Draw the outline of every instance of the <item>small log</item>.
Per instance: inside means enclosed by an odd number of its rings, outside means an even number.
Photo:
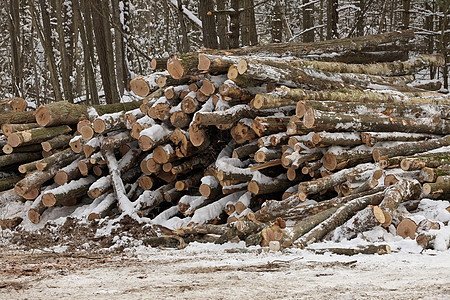
[[[81,158],[75,160],[71,163],[58,171],[53,178],[55,183],[59,185],[59,186],[63,185],[67,183],[71,180],[81,177],[81,173],[78,167],[78,162],[81,161]]]
[[[238,147],[233,150],[232,158],[236,158],[241,159],[249,157],[252,157],[253,155],[259,148],[258,142],[252,142]]]
[[[1,113],[0,116],[0,125],[7,124],[16,124],[35,123],[36,121],[36,117],[35,119],[34,111],[26,111],[22,112],[11,112]]]
[[[108,114],[105,114],[96,118],[92,123],[92,127],[95,133],[101,134],[120,129],[125,128],[125,112],[120,112]]]
[[[166,72],[156,72],[146,76],[138,76],[131,80],[130,83],[130,87],[133,92],[138,96],[141,97],[145,97],[159,88],[159,86],[157,83],[157,79],[161,76],[168,75],[168,73]]]
[[[348,220],[357,212],[363,209],[369,205],[378,205],[382,201],[384,193],[380,192],[375,194],[357,198],[347,203],[342,206],[332,215],[324,221],[307,233],[294,242],[301,247],[305,247],[313,243],[321,240],[325,235],[344,223]]]
[[[1,99],[0,102],[0,110],[2,113],[5,112],[21,112],[25,111],[28,106],[28,103],[23,98],[19,97],[13,97],[11,98],[5,99]]]
[[[155,125],[149,128],[144,130],[140,133],[139,140],[139,147],[144,151],[150,150],[155,147],[168,141],[170,137],[171,131],[167,126],[155,124]]]
[[[103,105],[85,106],[83,105],[73,104],[63,101],[59,102],[55,102],[44,106],[42,104],[36,111],[35,122],[42,126],[47,127],[58,125],[66,125],[77,124],[80,120],[85,118],[90,115],[94,115],[95,112],[100,115],[122,111],[128,111],[134,109],[139,108],[143,101],[135,101],[123,103],[118,103]],[[90,111],[88,114],[88,108]],[[19,123],[25,123],[24,121]]]
[[[15,147],[33,144],[40,143],[44,141],[52,138],[72,131],[72,129],[68,126],[57,126],[59,127],[36,128],[24,131],[12,133],[12,134],[8,136],[8,144]]]
[[[256,117],[253,123],[252,124],[252,128],[256,133],[259,137],[284,131],[286,131],[286,126],[289,122],[289,117],[277,117],[271,116],[273,117]]]
[[[143,176],[141,176],[138,181],[139,187],[140,187],[144,190],[148,190],[152,189],[152,188],[154,184],[154,180],[152,177],[145,175]]]
[[[201,180],[201,184],[199,188],[199,191],[202,196],[208,198],[215,198],[220,194],[222,189],[219,183],[219,180],[217,179],[213,176],[204,176]]]
[[[409,155],[417,153],[424,152],[446,146],[450,145],[450,135],[437,139],[432,139],[428,140],[409,143],[403,143],[395,146],[389,147],[379,147],[373,149],[373,158],[376,162],[387,157],[402,156]]]
[[[291,182],[285,177],[270,178],[261,174],[260,176],[254,175],[252,179],[248,185],[248,191],[256,195],[268,194],[274,192],[283,191],[291,185]]]
[[[436,168],[445,164],[450,164],[450,156],[447,154],[442,154],[436,153],[435,156],[429,156],[413,158],[406,158],[401,161],[400,166],[404,171],[408,171],[419,170],[425,167],[427,167]]]
[[[30,152],[32,153],[13,153],[5,155],[0,156],[0,167],[3,167],[15,164],[20,163],[38,160],[38,159],[42,158],[41,153],[34,153]]]
[[[443,179],[439,180],[443,182],[431,183],[424,183],[422,191],[424,195],[443,194],[449,194],[450,192],[450,181],[445,181],[444,177],[440,177]]]
[[[7,136],[15,132],[28,130],[40,127],[40,125],[36,123],[20,124],[7,124],[7,123],[1,125],[1,129],[4,135]]]
[[[59,135],[49,140],[42,142],[41,143],[42,148],[43,150],[48,152],[54,149],[56,149],[68,146],[70,141],[72,138],[72,136],[68,135]]]
[[[87,195],[92,199],[95,199],[108,192],[112,189],[111,182],[111,177],[112,176],[108,175],[100,178],[93,182],[89,187],[87,191]]]
[[[299,192],[298,196],[301,201],[306,201],[308,195],[315,194],[341,184],[346,181],[345,176],[348,174],[353,172],[358,173],[356,172],[361,172],[375,168],[373,164],[363,164],[349,169],[344,169],[338,172],[328,176],[308,182],[303,182],[299,184]]]
[[[42,202],[46,207],[50,207],[61,204],[65,202],[70,199],[77,198],[83,196],[88,190],[90,185],[95,181],[95,177],[91,176],[72,181],[67,184],[45,192],[42,196]]]
[[[82,136],[80,135],[78,135],[74,137],[69,141],[69,145],[73,152],[76,153],[81,153],[83,150],[83,145]]]
[[[251,100],[253,96],[252,93],[247,90],[240,87],[234,82],[230,80],[226,80],[219,88],[219,94],[223,96],[224,97],[228,97],[232,99],[236,99],[243,102],[247,102]],[[258,107],[254,106],[252,107],[259,109]]]
[[[323,166],[329,171],[333,171],[355,166],[362,163],[372,162],[372,149],[368,149],[366,145],[360,146],[351,149],[333,148],[328,150],[324,155],[322,159]]]
[[[42,150],[42,146],[39,144],[33,144],[25,146],[13,147],[11,145],[7,144],[3,146],[2,150],[4,154],[18,153],[29,152],[38,152]]]
[[[389,254],[392,252],[390,246],[386,244],[387,245],[373,245],[359,246],[356,248],[325,248],[321,249],[313,248],[308,248],[308,250],[312,251],[317,254],[321,254],[330,253],[340,255],[345,255],[350,256],[360,254],[366,254],[371,255],[376,254],[381,255],[385,254]]]
[[[349,133],[345,132],[341,133],[335,133],[319,132],[314,134],[312,137],[312,141],[316,147],[324,147],[332,145],[341,146],[357,146],[362,144],[361,136],[357,133]]]
[[[66,150],[60,151],[52,155],[42,159],[36,162],[36,170],[37,168],[40,172],[41,171],[48,169],[50,166],[57,165],[71,157],[75,156],[76,159],[80,156],[78,155],[74,155],[71,149],[67,148]]]
[[[415,133],[393,132],[361,132],[361,138],[366,145],[370,147],[374,146],[377,142],[388,141],[403,141],[407,142],[425,140],[434,138],[438,138],[436,135],[426,134]]]
[[[117,206],[117,201],[115,198],[113,193],[112,193],[105,195],[105,196],[101,202],[92,210],[88,217],[88,221],[96,220],[101,219],[105,217],[110,213],[113,208]]]

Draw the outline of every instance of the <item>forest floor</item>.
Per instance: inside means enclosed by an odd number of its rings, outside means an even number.
[[[260,248],[243,248],[242,244],[229,243],[224,245],[194,243],[181,250],[152,248],[141,245],[118,250],[68,252],[63,246],[38,250],[23,249],[4,243],[0,247],[0,299],[185,299],[229,299],[236,297],[242,299],[324,299],[339,295],[343,299],[449,299],[450,251],[438,252],[430,251],[419,253],[398,252],[387,255],[359,255],[353,256],[317,255],[305,250],[287,249],[282,252],[265,252]]]

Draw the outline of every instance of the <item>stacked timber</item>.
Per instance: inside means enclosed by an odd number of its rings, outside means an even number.
[[[433,230],[442,225],[432,220],[417,220],[409,215],[421,198],[442,199],[450,195],[450,134],[450,99],[443,95],[423,90],[411,84],[416,73],[425,67],[444,65],[444,58],[438,55],[425,55],[397,62],[380,59],[371,64],[347,63],[350,55],[337,62],[326,61],[322,55],[343,46],[351,53],[375,53],[382,43],[385,51],[397,51],[400,44],[412,38],[411,31],[300,46],[292,44],[231,50],[227,52],[204,50],[151,62],[155,72],[132,79],[131,89],[143,100],[102,106],[83,106],[60,102],[38,107],[34,122],[23,124],[4,141],[6,149],[19,149],[39,144],[46,152],[55,151],[44,159],[40,155],[25,161],[4,158],[26,176],[1,196],[12,195],[34,201],[27,215],[35,224],[48,207],[89,202],[88,220],[125,215],[150,222],[167,233],[183,236],[218,234],[217,243],[240,239],[251,245],[261,245],[276,249],[293,245],[305,247],[324,238],[335,239],[349,238],[378,226],[384,228],[395,227],[400,236],[415,238],[425,247],[433,247]],[[388,247],[378,246],[353,251],[364,253],[389,253]],[[278,55],[289,53],[294,58],[282,59]],[[294,226],[285,226],[288,219]],[[336,253],[346,252],[335,248]]]

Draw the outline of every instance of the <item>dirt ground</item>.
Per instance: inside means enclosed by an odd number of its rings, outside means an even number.
[[[236,297],[240,299],[325,299],[331,296],[339,296],[345,299],[450,299],[449,277],[450,273],[450,254],[440,255],[429,255],[425,254],[369,256],[359,255],[355,257],[329,256],[307,254],[303,252],[273,253],[248,252],[244,253],[229,253],[225,251],[207,250],[203,246],[189,247],[183,250],[162,250],[142,246],[117,253],[100,253],[80,252],[74,253],[43,251],[15,250],[5,246],[0,249],[0,299],[177,299],[230,299]]]

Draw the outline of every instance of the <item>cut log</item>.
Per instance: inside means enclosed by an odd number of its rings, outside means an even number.
[[[413,154],[427,151],[450,145],[450,135],[437,139],[433,139],[422,141],[408,143],[404,143],[394,146],[390,147],[376,148],[373,149],[373,159],[376,161],[390,157],[410,155]]]
[[[312,251],[317,254],[321,254],[330,253],[340,255],[345,255],[350,256],[360,254],[379,254],[377,255],[389,254],[392,252],[390,246],[386,244],[384,245],[375,245],[359,246],[356,248],[327,248],[319,249],[315,248],[309,249],[308,250]]]
[[[367,146],[371,147],[378,142],[387,141],[403,141],[408,142],[425,140],[439,137],[435,135],[425,134],[410,133],[396,132],[362,132],[361,137],[362,140]]]
[[[48,152],[54,149],[56,149],[68,146],[70,141],[72,138],[72,136],[68,135],[59,135],[49,140],[42,142],[41,143],[42,148],[43,150]]]
[[[19,97],[13,97],[11,98],[5,99],[1,99],[0,102],[0,110],[2,113],[5,112],[21,112],[25,111],[28,106],[28,103],[23,98]]]
[[[357,198],[347,203],[342,206],[331,216],[313,229],[294,242],[301,247],[305,247],[315,242],[319,241],[329,232],[333,230],[339,226],[343,224],[353,216],[357,212],[363,209],[369,205],[378,205],[382,201],[384,193],[380,192],[375,194]]]
[[[78,162],[82,160],[80,158],[73,161],[73,162],[61,169],[55,174],[54,178],[54,182],[60,186],[65,184],[69,182],[71,180],[81,177],[81,173],[78,167]]]
[[[72,129],[68,126],[57,126],[59,127],[36,128],[24,131],[16,132],[8,136],[8,144],[15,147],[33,144],[40,143],[44,141],[52,138],[72,131]]]
[[[113,208],[117,206],[117,201],[115,198],[113,193],[112,193],[105,195],[105,196],[102,200],[91,212],[88,217],[88,221],[90,221],[104,218],[105,217],[110,213]]]
[[[138,76],[131,80],[130,83],[130,88],[137,96],[141,97],[145,97],[151,93],[155,91],[160,87],[157,82],[158,78],[162,76],[169,75],[167,72],[156,72],[146,76]]]
[[[360,146],[350,149],[345,149],[337,147],[328,150],[325,154],[322,159],[323,166],[330,171],[340,170],[346,168],[355,166],[362,163],[372,162],[372,149],[368,148],[364,145],[365,146]]]
[[[155,125],[149,128],[144,130],[140,133],[139,140],[139,147],[144,151],[150,150],[155,147],[168,141],[171,134],[171,130],[167,126],[155,124]]]
[[[362,144],[361,136],[357,133],[345,132],[339,133],[317,132],[312,137],[312,141],[316,146],[320,147],[324,147],[332,145],[343,146],[356,146]]]
[[[62,186],[56,188],[49,191],[44,192],[42,196],[42,203],[47,207],[51,207],[57,205],[63,204],[65,202],[70,199],[77,198],[83,196],[88,190],[90,185],[95,181],[95,177],[91,176],[90,176],[76,180],[74,180]]]
[[[445,181],[443,177],[441,177],[442,182],[436,183],[425,183],[423,186],[423,190],[422,190],[424,195],[443,194],[449,194],[450,192],[450,181]]]
[[[39,152],[42,150],[42,146],[39,144],[33,144],[24,146],[14,147],[8,144],[7,144],[3,146],[1,150],[2,150],[4,154],[18,153],[29,152]]]
[[[346,181],[345,176],[348,174],[354,172],[361,172],[369,170],[374,168],[374,164],[364,164],[348,169],[344,169],[338,172],[328,176],[308,182],[303,182],[299,184],[299,192],[298,196],[301,201],[306,201],[308,195],[315,194],[341,184]]]
[[[74,153],[81,153],[83,150],[83,143],[82,136],[80,135],[78,135],[74,137],[69,141],[69,145]]]
[[[13,112],[1,113],[0,116],[0,125],[7,124],[16,124],[35,123],[36,121],[36,117],[35,119],[34,111],[26,111],[22,112]]]
[[[47,169],[51,166],[55,165],[59,165],[60,163],[65,161],[69,158],[75,156],[76,159],[80,156],[76,154],[74,155],[71,149],[67,148],[66,150],[60,151],[52,155],[42,159],[36,162],[36,168],[40,171],[46,170]]]
[[[425,167],[436,168],[446,164],[450,164],[450,157],[447,153],[443,154],[436,153],[435,155],[431,156],[426,156],[422,157],[418,156],[417,158],[405,158],[401,161],[400,166],[404,171],[408,171],[419,170]]]
[[[29,129],[38,128],[40,125],[36,123],[30,123],[26,124],[3,124],[1,125],[1,129],[3,133],[5,136],[9,136],[10,134],[15,132],[29,130]]]
[[[68,103],[64,101],[56,102],[43,106],[41,105],[36,111],[35,122],[42,126],[48,127],[51,126],[66,124],[66,125],[77,124],[79,120],[95,114],[101,115],[109,113],[113,113],[121,111],[128,111],[134,109],[139,108],[143,101],[137,101],[122,103],[117,103],[104,105],[86,106]]]
[[[58,170],[65,166],[69,164],[77,158],[76,156],[70,156],[64,161],[63,161],[58,165],[51,166],[48,170],[42,171],[37,170],[31,173],[23,179],[16,183],[14,189],[18,195],[23,196],[32,191],[37,189],[44,183],[54,177]]]
[[[277,117],[274,116],[270,117],[256,117],[253,123],[252,124],[252,128],[259,137],[272,134],[277,133],[284,131],[286,131],[286,126],[289,122],[290,117]]]
[[[5,155],[0,156],[0,167],[3,167],[15,164],[20,163],[38,160],[42,157],[40,152],[35,153],[31,152],[33,153],[13,153]]]
[[[340,131],[364,131],[373,130],[378,131],[391,132],[393,127],[400,132],[430,133],[433,134],[447,134],[450,130],[450,123],[444,120],[436,118],[435,119],[427,118],[418,119],[398,118],[393,118],[382,115],[360,115],[356,116],[342,113],[332,113],[320,111],[310,109],[305,115],[303,122],[304,127],[310,129],[333,132]]]
[[[220,194],[222,189],[219,183],[219,180],[217,179],[213,176],[204,176],[201,180],[201,184],[199,188],[199,191],[202,196],[208,198],[215,198]]]

